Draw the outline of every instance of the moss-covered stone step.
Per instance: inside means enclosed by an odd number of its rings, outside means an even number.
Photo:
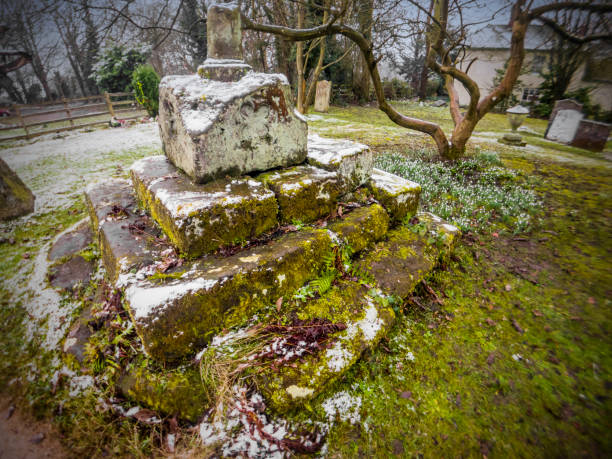
[[[373,164],[373,154],[367,145],[345,140],[326,138],[321,137],[315,134],[308,135],[308,151],[307,162],[312,165],[333,172],[337,172],[349,192],[368,182],[372,174]]]
[[[143,216],[138,208],[136,199],[129,181],[121,179],[109,179],[104,182],[92,184],[86,188],[85,196],[93,232],[98,241],[102,257],[109,280],[116,282],[120,276],[149,265],[161,258],[161,253],[164,248],[152,242],[153,237],[160,233],[150,220]]]
[[[208,395],[202,383],[198,366],[193,364],[182,368],[163,371],[154,371],[144,367],[134,366],[128,366],[120,377],[117,384],[122,395],[165,416],[178,415],[180,419],[187,420],[194,423],[198,421],[208,407]]]
[[[377,204],[360,207],[351,212],[343,218],[333,221],[328,225],[328,229],[344,240],[350,247],[355,254],[368,247],[373,243],[383,238],[387,232],[389,223],[389,218],[387,213],[381,205]]]
[[[374,168],[372,174],[368,187],[373,195],[385,208],[388,212],[393,223],[398,223],[408,216],[412,216],[416,213],[418,206],[420,197],[421,189],[420,185],[393,174]]]
[[[296,363],[258,373],[256,377],[258,388],[270,406],[279,412],[285,412],[299,406],[315,397],[323,391],[327,385],[342,377],[359,358],[365,350],[373,348],[381,339],[394,323],[395,315],[386,298],[376,291],[355,282],[343,281],[318,299],[304,304],[297,304],[285,312],[287,316],[307,321],[323,317],[331,322],[344,324],[347,328],[332,335],[331,347],[315,353],[305,353]]]
[[[332,240],[327,231],[307,228],[301,231],[286,234],[264,245],[252,248],[225,258],[208,258],[188,263],[165,274],[142,279],[139,273],[134,274],[134,280],[125,288],[124,295],[128,309],[147,352],[154,358],[166,361],[178,359],[198,351],[221,329],[241,323],[253,315],[259,307],[273,303],[281,296],[287,296],[308,281],[317,277],[323,266],[325,256],[331,250]]]
[[[446,223],[432,214],[422,214],[423,223],[413,226],[402,226],[387,233],[387,240],[378,243],[369,251],[361,256],[357,263],[358,270],[367,277],[371,277],[384,294],[405,299],[435,266],[439,259],[450,252],[459,234],[459,230],[455,227]]]
[[[181,252],[190,257],[195,257],[215,250],[222,246],[234,244],[258,236],[276,226],[278,208],[274,193],[264,187],[262,183],[249,178],[222,179],[202,185],[195,184],[190,178],[180,171],[164,156],[153,156],[136,161],[131,168],[131,175],[138,198]]]
[[[256,177],[274,192],[279,206],[279,222],[284,223],[291,223],[295,221],[300,221],[304,223],[309,223],[329,214],[335,207],[339,196],[347,192],[346,186],[337,172],[333,172],[307,165],[304,165],[261,174]]]

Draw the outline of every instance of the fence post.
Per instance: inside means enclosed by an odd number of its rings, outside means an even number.
[[[115,114],[111,99],[109,93],[105,91],[104,93],[104,97],[107,105],[108,110],[111,116],[111,117],[115,117]]]
[[[13,108],[20,122],[22,128],[25,132],[27,140],[28,139],[30,139],[30,135],[26,125],[25,122],[24,118],[22,117],[20,108],[17,104],[13,104]]]
[[[71,110],[70,110],[69,106],[65,97],[62,97],[62,101],[66,112],[68,116],[69,120],[71,126],[74,126],[74,121],[72,118]]]

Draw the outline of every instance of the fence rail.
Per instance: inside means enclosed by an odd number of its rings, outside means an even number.
[[[14,104],[11,108],[13,115],[5,119],[8,125],[0,124],[0,132],[7,131],[23,131],[25,134],[12,135],[4,137],[0,136],[0,141],[28,139],[51,133],[56,133],[109,123],[111,117],[115,117],[119,113],[132,114],[120,119],[129,120],[141,117],[147,112],[137,104],[133,93],[122,92],[116,93],[104,93],[99,95],[68,99],[63,99],[35,104]],[[75,120],[83,120],[91,118],[88,122],[76,124]],[[57,126],[40,129],[34,129],[42,126],[47,127],[54,124]],[[59,117],[55,116],[63,113],[67,116]],[[46,106],[52,108],[45,110]]]

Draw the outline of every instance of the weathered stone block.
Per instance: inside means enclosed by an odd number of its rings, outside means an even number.
[[[287,234],[265,245],[252,248],[222,259],[206,259],[188,264],[165,275],[140,280],[138,273],[134,274],[134,282],[128,282],[125,291],[126,302],[137,331],[148,353],[155,358],[162,360],[174,360],[198,351],[220,329],[241,323],[263,305],[276,301],[281,296],[287,296],[306,282],[316,277],[323,266],[323,259],[331,247],[331,238],[325,230],[306,229],[302,231]]]
[[[141,216],[130,182],[122,179],[110,179],[104,182],[90,185],[85,192],[85,197],[88,208],[93,232],[98,239],[101,254],[107,273],[108,278],[113,282],[117,281],[119,276],[148,265],[159,259],[164,248],[153,244],[150,239],[160,234],[147,217]]]
[[[388,239],[375,245],[373,249],[364,255],[357,263],[359,271],[372,276],[379,288],[387,295],[391,295],[405,299],[433,268],[437,261],[440,253],[438,246],[428,244],[427,237],[419,235],[407,227],[401,227],[388,233]]]
[[[131,169],[131,175],[138,198],[181,252],[192,258],[210,252],[224,245],[228,245],[255,237],[270,229],[276,225],[278,208],[274,193],[264,187],[262,183],[249,178],[222,179],[202,185],[194,184],[189,178],[179,171],[163,156],[155,156],[142,159],[134,163]]]
[[[181,418],[193,422],[197,422],[207,407],[208,398],[197,367],[192,367],[156,372],[143,368],[130,368],[119,378],[118,387],[124,396],[136,402],[167,416],[177,415]]]
[[[388,211],[393,222],[397,222],[401,221],[407,216],[411,216],[416,212],[419,202],[421,188],[419,184],[402,178],[396,175],[374,168],[371,179],[369,183],[369,187],[373,195],[385,208]]]
[[[352,211],[345,217],[329,224],[328,228],[338,236],[344,239],[352,249],[355,254],[368,247],[373,243],[383,238],[387,232],[389,221],[388,213],[379,204],[372,204],[374,205],[361,207]]]
[[[373,168],[373,155],[368,146],[355,142],[321,137],[315,134],[308,135],[308,153],[307,160],[309,164],[330,171],[337,172],[340,177],[343,181],[348,191],[351,191],[363,184],[367,183],[372,174]]]
[[[261,174],[257,178],[269,187],[275,194],[280,210],[279,219],[281,223],[290,223],[296,219],[304,223],[312,222],[330,213],[335,206],[339,196],[347,190],[338,174],[311,166],[297,166],[297,167]]]
[[[307,152],[307,122],[293,108],[290,91],[286,77],[279,74],[264,74],[251,72],[236,82],[226,82],[203,79],[196,75],[180,76],[168,76],[162,79],[160,86],[160,103],[159,122],[164,152],[172,162],[199,184],[228,175],[237,176],[256,171],[262,171],[277,167],[286,167],[304,162]]]
[[[0,220],[5,220],[21,216],[26,215],[34,210],[35,197],[29,189],[21,180],[17,174],[0,158]]]
[[[278,412],[284,412],[304,403],[320,394],[329,384],[338,379],[357,361],[365,350],[375,346],[395,322],[395,314],[382,297],[375,295],[364,286],[357,283],[347,281],[340,284],[318,299],[296,307],[286,314],[290,316],[295,315],[298,319],[307,321],[323,317],[333,323],[343,323],[347,328],[334,334],[331,346],[316,353],[304,355],[295,365],[287,365],[265,371],[257,377],[257,385],[269,404]]]
[[[446,254],[450,254],[456,245],[461,235],[461,231],[455,226],[448,223],[439,217],[429,212],[418,212],[416,215],[420,223],[424,223],[431,235],[432,236],[442,243],[444,250],[442,251]]]

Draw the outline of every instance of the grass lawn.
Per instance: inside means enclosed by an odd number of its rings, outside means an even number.
[[[370,144],[377,154],[377,165],[421,183],[424,192],[421,206],[462,227],[464,235],[453,256],[400,308],[396,325],[375,351],[366,355],[346,376],[304,410],[289,417],[296,422],[325,421],[323,402],[344,391],[352,401],[329,431],[326,449],[328,457],[513,457],[612,456],[612,265],[612,165],[599,154],[554,144],[542,138],[546,122],[527,119],[525,140],[531,145],[522,150],[497,143],[495,139],[508,129],[505,115],[488,115],[477,127],[465,161],[450,165],[441,163],[431,154],[432,142],[423,135],[396,127],[376,108],[332,107],[328,114],[310,114],[310,130],[322,135],[354,139]],[[109,389],[97,390],[66,401],[66,389],[51,393],[47,375],[28,382],[24,376],[35,359],[42,375],[59,353],[49,352],[37,357],[37,343],[24,343],[23,326],[27,318],[9,286],[2,285],[0,327],[2,356],[0,390],[17,395],[22,405],[58,422],[66,447],[75,454],[133,456],[159,454],[160,429],[98,413],[96,400]],[[25,269],[30,255],[42,247],[46,239],[86,215],[82,201],[76,196],[54,212],[32,218],[26,225],[2,227],[0,257],[3,274]],[[123,174],[134,158],[159,152],[144,149],[130,154],[120,152],[101,157],[91,168]],[[448,109],[399,104],[405,113],[440,122],[447,132],[451,126]],[[207,457],[204,450],[198,450],[192,432],[183,429],[179,448]],[[14,377],[21,383],[8,385]]]

